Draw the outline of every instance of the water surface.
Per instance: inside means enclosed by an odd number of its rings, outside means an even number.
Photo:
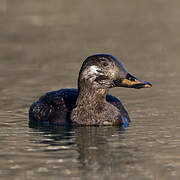
[[[35,1],[27,2],[14,0],[0,3],[1,22],[0,35],[0,146],[0,179],[14,180],[29,179],[46,179],[50,180],[63,179],[74,180],[85,179],[89,180],[96,179],[135,179],[139,180],[150,179],[180,179],[180,115],[179,110],[180,102],[179,93],[180,85],[179,81],[180,53],[180,15],[179,11],[180,5],[178,0],[172,2],[159,0],[145,1],[113,1],[109,2],[99,1],[60,1],[56,0],[50,1]],[[112,89],[110,93],[120,98],[127,109],[132,121],[129,127],[125,129],[118,127],[38,127],[28,123],[28,109],[31,103],[46,92],[59,89],[76,87],[77,76],[83,59],[94,53],[110,53],[119,59],[129,72],[141,79],[152,82],[154,88],[137,90],[121,88]]]

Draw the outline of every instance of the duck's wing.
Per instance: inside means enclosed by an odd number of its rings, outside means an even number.
[[[130,122],[130,119],[128,113],[123,105],[117,97],[116,99],[116,97],[109,94],[106,96],[106,100],[113,105],[118,108],[120,112],[122,117],[121,116],[122,121],[124,117],[125,119],[123,120],[128,120],[126,121]]]
[[[66,124],[69,122],[70,118],[70,114],[71,110],[75,107],[76,102],[78,93],[76,89],[62,89],[58,91],[49,92],[44,95],[37,101],[31,105],[29,112],[29,119],[35,121],[59,124]]]

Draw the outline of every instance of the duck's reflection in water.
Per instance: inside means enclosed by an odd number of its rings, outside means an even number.
[[[79,160],[83,166],[87,166],[93,168],[96,163],[96,166],[103,166],[103,167],[109,164],[111,160],[112,152],[111,141],[113,141],[113,137],[116,138],[120,134],[124,132],[125,131],[121,129],[116,127],[79,127],[75,129],[74,129],[76,133],[76,137],[77,149],[79,153]]]
[[[40,143],[48,144],[48,142],[50,146],[59,146],[63,143],[64,149],[71,149],[69,152],[69,157],[75,158],[77,163],[80,168],[80,170],[85,171],[89,170],[95,172],[101,170],[107,171],[108,174],[112,169],[118,171],[126,164],[133,163],[133,158],[132,151],[128,151],[124,145],[125,138],[126,138],[125,134],[125,130],[124,128],[108,126],[101,127],[95,126],[67,127],[63,126],[55,127],[48,127],[31,124],[30,125],[31,128],[35,129],[36,132],[39,131],[46,137],[52,138],[50,142],[42,139],[36,140]],[[59,151],[61,154],[61,149],[56,148],[52,148],[52,151]],[[73,153],[76,157],[72,157],[72,151],[72,150],[77,153]],[[68,151],[66,151],[66,158],[68,155]]]

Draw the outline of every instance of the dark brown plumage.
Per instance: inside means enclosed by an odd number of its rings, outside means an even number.
[[[78,89],[62,89],[58,91],[49,92],[44,95],[36,102],[31,105],[29,112],[29,119],[32,121],[41,122],[50,124],[61,125],[73,124],[78,125],[127,125],[130,120],[127,112],[119,100],[115,97],[107,94],[110,88],[119,86],[132,88],[136,88],[151,87],[151,84],[147,82],[141,81],[137,79],[126,71],[117,59],[110,55],[106,54],[99,54],[88,57],[84,62],[80,70],[78,81]]]

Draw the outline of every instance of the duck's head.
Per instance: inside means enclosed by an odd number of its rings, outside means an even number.
[[[144,81],[142,81],[133,76],[125,70],[125,69],[122,65],[116,58],[111,55],[105,54],[98,54],[90,56],[83,62],[79,75],[78,84],[79,88],[81,84],[85,85],[85,84],[95,88],[102,89],[108,89],[112,87],[119,87],[138,88],[136,89],[143,88],[148,88],[152,87],[151,83]]]

